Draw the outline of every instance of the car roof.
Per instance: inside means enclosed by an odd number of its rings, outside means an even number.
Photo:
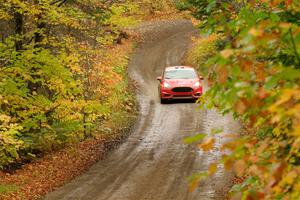
[[[171,67],[167,67],[166,66],[165,71],[176,70],[180,70],[184,69],[189,70],[194,70],[194,68],[189,66],[169,66]]]

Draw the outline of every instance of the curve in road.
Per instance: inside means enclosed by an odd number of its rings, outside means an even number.
[[[116,150],[108,154],[106,158],[97,163],[88,171],[64,186],[46,196],[46,200],[58,200],[62,199],[79,200],[188,200],[225,199],[224,195],[230,186],[231,174],[223,171],[222,166],[218,166],[218,173],[200,184],[197,190],[192,193],[188,192],[188,183],[186,179],[194,173],[206,171],[210,163],[215,162],[221,155],[219,151],[215,149],[205,154],[193,146],[184,144],[182,139],[196,133],[209,133],[212,128],[223,127],[225,132],[231,133],[238,131],[238,124],[228,116],[223,117],[211,110],[199,110],[195,104],[187,102],[178,102],[171,104],[160,105],[158,97],[156,77],[160,75],[163,68],[167,65],[180,65],[183,56],[189,44],[191,35],[196,34],[191,22],[184,20],[172,21],[152,22],[141,26],[136,30],[144,35],[144,41],[132,56],[129,67],[129,75],[140,85],[137,94],[140,105],[140,115],[127,141]],[[224,140],[220,134],[217,139],[217,145],[220,146]]]

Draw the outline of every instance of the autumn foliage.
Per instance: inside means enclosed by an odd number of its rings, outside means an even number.
[[[189,9],[199,21],[197,25],[203,33],[200,41],[215,45],[216,52],[209,58],[198,63],[207,75],[210,88],[201,101],[205,105],[210,108],[217,107],[222,114],[232,113],[237,119],[241,120],[244,126],[243,131],[240,136],[232,134],[232,140],[223,146],[224,155],[221,161],[226,169],[233,169],[242,182],[232,187],[231,194],[232,199],[288,199],[295,200],[300,198],[300,112],[300,23],[300,2],[295,0],[257,1],[199,1],[187,0],[180,3],[181,7],[185,4],[185,9]],[[204,140],[199,146],[205,150],[213,144],[212,138]],[[205,47],[201,47],[200,51],[196,49],[192,54],[201,53]],[[217,34],[218,38],[212,38],[212,33]]]
[[[20,1],[0,1],[0,32],[1,36],[0,47],[0,169],[9,168],[12,164],[26,162],[35,158],[38,154],[58,149],[93,136],[110,133],[113,126],[119,127],[128,126],[127,122],[131,121],[134,108],[134,100],[132,92],[130,92],[126,69],[128,61],[128,56],[132,48],[132,43],[124,42],[128,37],[124,29],[139,22],[131,15],[135,15],[138,9],[138,5],[130,2],[119,2],[111,3],[103,1],[85,0],[79,1],[57,0]]]

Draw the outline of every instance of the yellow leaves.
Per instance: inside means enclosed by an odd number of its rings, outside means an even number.
[[[0,20],[8,20],[12,18],[9,14],[9,13],[4,10],[1,8],[0,9]]]
[[[0,120],[1,124],[8,123],[11,119],[11,117],[7,115],[3,114],[0,114]]]
[[[210,176],[216,173],[217,169],[217,163],[214,163],[210,165],[208,171],[208,175],[210,175]]]
[[[285,103],[290,100],[293,96],[295,91],[292,89],[284,89],[282,92],[280,97],[278,101],[268,109],[272,112],[276,111],[276,109],[278,106],[283,104],[284,103]]]
[[[215,138],[211,137],[209,137],[205,139],[204,140],[201,144],[198,145],[199,149],[200,148],[204,151],[206,152],[210,150],[214,147],[215,142]]]
[[[297,123],[300,119],[300,115],[298,111],[300,107],[298,103],[295,102],[300,99],[299,96],[299,89],[289,88],[287,88],[282,90],[280,96],[279,96],[277,101],[270,106],[269,105],[268,111],[272,113],[273,115],[271,121],[272,123],[276,123],[280,121],[282,118],[286,118],[288,116],[294,118]]]
[[[273,186],[273,191],[275,194],[279,194],[282,193],[282,188],[279,186],[275,186],[274,188]]]
[[[295,126],[293,131],[292,134],[293,135],[297,137],[300,137],[300,125],[296,125],[298,126]]]
[[[285,175],[282,181],[282,182],[286,182],[284,183],[291,185],[293,184],[295,180],[298,176],[297,172],[293,171],[289,172],[286,176]]]
[[[193,43],[193,47],[189,50],[188,49],[187,55],[184,62],[185,62],[186,65],[199,65],[204,67],[203,64],[204,63],[207,61],[207,58],[212,56],[216,54],[217,52],[215,48],[215,46],[217,39],[221,38],[220,37],[214,34],[211,34],[210,36],[198,38],[199,37],[191,37],[192,43]]]
[[[293,189],[296,191],[300,191],[300,183],[298,183],[294,185]]]
[[[276,185],[276,182],[273,183],[274,187],[272,189],[275,194],[280,194],[284,192],[284,190],[291,188],[295,189],[298,188],[299,188],[299,183],[297,183],[297,179],[299,175],[296,170],[290,170],[288,171],[287,171],[283,174],[282,175],[281,179]]]
[[[264,32],[262,29],[252,28],[249,30],[249,34],[255,37],[259,37],[263,36]]]

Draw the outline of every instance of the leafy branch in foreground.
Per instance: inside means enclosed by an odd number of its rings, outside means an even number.
[[[246,132],[238,138],[234,138],[223,146],[222,150],[230,150],[231,153],[225,153],[222,162],[227,169],[234,169],[237,175],[245,180],[232,188],[232,197],[240,199],[300,199],[300,193],[300,109],[300,71],[299,67],[300,39],[300,2],[295,0],[261,1],[198,1],[186,0],[188,7],[199,20],[199,26],[204,35],[216,34],[220,36],[214,40],[215,44],[222,43],[217,53],[209,59],[197,64],[208,71],[203,71],[208,77],[210,88],[204,97],[203,101],[210,109],[216,105],[222,114],[231,113],[237,118],[241,119],[245,125]]]

